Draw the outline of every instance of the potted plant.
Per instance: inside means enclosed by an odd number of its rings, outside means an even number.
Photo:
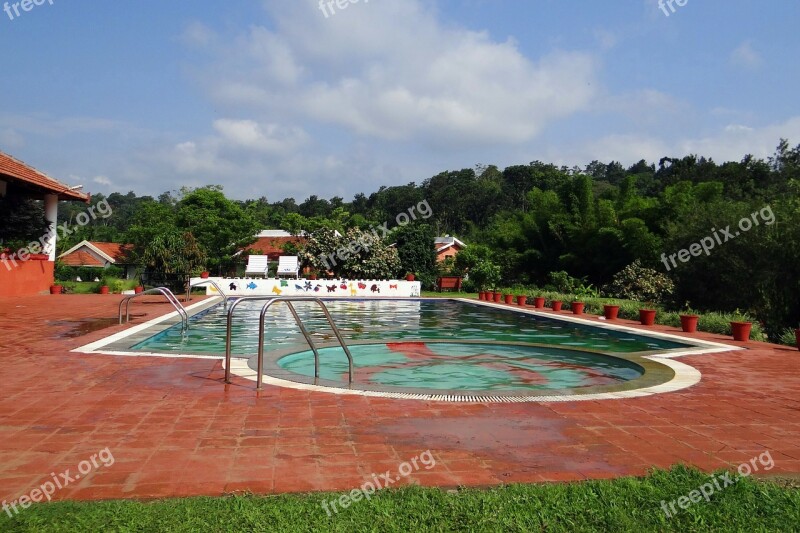
[[[105,285],[101,285],[99,289],[99,294],[101,294],[106,295],[110,293],[110,289],[109,286],[104,284]]]
[[[518,295],[517,298],[517,302],[518,306],[522,307],[526,305],[527,301],[527,295]]]
[[[512,305],[513,305],[514,301],[514,295],[510,293],[506,294],[505,293],[504,298],[505,304]]]
[[[657,312],[657,310],[652,308],[653,306],[649,303],[647,308],[640,309],[640,320],[641,324],[646,326],[650,326],[654,325]]]
[[[585,303],[580,301],[575,301],[571,302],[570,306],[573,313],[573,314],[578,315],[582,315],[585,307]]]
[[[561,311],[563,302],[559,300],[553,300],[551,303],[552,311],[557,312]]]
[[[795,328],[796,344],[799,351],[800,349],[800,328],[796,329]]]
[[[59,284],[55,284],[50,286],[50,294],[62,294],[63,292],[63,286]]]
[[[405,277],[406,281],[412,282],[415,281],[415,276],[413,273],[409,272],[408,272]]]
[[[493,299],[493,301],[497,303],[501,303],[502,299],[502,293],[498,291],[497,292],[496,288],[492,295]]]
[[[211,274],[207,271],[203,271],[200,273],[200,277],[203,279],[208,279],[210,275]]]
[[[612,304],[605,304],[603,307],[604,316],[606,320],[617,320],[620,307],[621,306]]]
[[[730,322],[731,328],[731,333],[734,341],[743,342],[749,342],[753,322],[747,321],[747,316],[743,314],[737,309],[733,314],[734,320]]]
[[[534,307],[537,309],[543,309],[545,305],[545,298],[540,296],[534,298]]]
[[[690,309],[687,302],[685,309],[680,315],[681,326],[682,332],[692,333],[696,333],[699,317],[700,316]]]

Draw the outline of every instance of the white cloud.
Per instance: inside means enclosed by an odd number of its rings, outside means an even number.
[[[261,125],[254,121],[250,120],[219,119],[214,122],[214,129],[220,134],[222,143],[230,147],[277,154],[288,154],[308,142],[308,135],[299,127],[285,128],[275,124]]]
[[[386,140],[423,142],[440,146],[523,143],[535,138],[549,123],[587,108],[595,95],[597,62],[591,54],[556,50],[535,61],[525,58],[514,41],[496,42],[487,33],[443,25],[434,13],[415,0],[398,0],[391,3],[357,4],[327,20],[312,2],[284,2],[267,4],[277,23],[274,30],[257,26],[215,51],[219,54],[208,67],[207,88],[217,103],[259,119],[280,115],[285,123],[312,122],[340,127],[352,134]]]
[[[732,65],[750,70],[754,70],[761,66],[763,62],[763,60],[759,53],[754,49],[751,41],[745,41],[736,48],[733,51],[730,56],[730,61]]]
[[[649,134],[613,134],[576,143],[574,147],[552,146],[545,149],[545,156],[557,164],[574,165],[584,165],[596,159],[605,162],[615,160],[629,166],[643,158],[652,163],[663,157],[681,157],[691,154],[712,158],[718,163],[730,161],[740,161],[747,153],[765,159],[772,155],[781,138],[787,138],[794,144],[800,143],[800,115],[783,122],[759,127],[747,126],[739,124],[729,124],[704,137],[668,139]]]
[[[103,186],[110,187],[114,184],[112,182],[108,177],[100,175],[100,176],[93,177],[92,182]]]

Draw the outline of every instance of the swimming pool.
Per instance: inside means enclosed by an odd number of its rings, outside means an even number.
[[[324,300],[347,343],[374,340],[406,341],[413,340],[467,340],[532,343],[546,345],[582,348],[611,353],[630,353],[660,351],[685,348],[691,345],[662,339],[568,322],[542,315],[522,314],[505,309],[452,300]],[[222,306],[218,305],[192,317],[191,326],[185,334],[177,325],[134,345],[131,350],[144,352],[210,354],[225,353],[226,313]],[[232,327],[232,352],[243,357],[257,353],[258,330],[258,315],[265,302],[252,300],[239,306]],[[307,344],[290,315],[283,306],[274,306],[267,314],[264,349],[268,352],[297,346],[306,348]],[[306,302],[294,304],[315,341],[322,343],[334,340],[331,330],[318,309]]]
[[[437,391],[465,391],[489,393],[495,391],[561,390],[614,385],[641,377],[645,370],[635,363],[622,359],[589,352],[514,344],[434,342],[427,341],[355,345],[351,347],[359,386],[402,391],[411,389]],[[348,382],[348,369],[347,360],[340,346],[320,350],[320,378],[346,386]],[[314,379],[315,369],[313,353],[309,350],[285,356],[277,360],[277,366],[289,372]]]
[[[273,306],[267,311],[264,348],[263,384],[344,394],[449,401],[513,402],[611,398],[641,396],[685,388],[698,382],[701,376],[694,368],[660,356],[725,350],[661,334],[648,335],[620,326],[607,327],[585,320],[460,299],[369,300],[324,299],[354,358],[354,383],[347,383],[347,359],[318,308],[302,301],[294,304],[320,351],[320,375],[314,376],[314,355],[284,305]],[[221,357],[225,350],[227,314],[222,305],[198,304],[188,332],[178,326],[154,325],[127,338],[105,346],[115,354],[187,357]],[[265,301],[242,301],[232,323],[232,374],[254,380],[257,372],[258,317]]]
[[[269,308],[266,318],[262,385],[359,396],[452,402],[504,403],[601,400],[639,397],[685,389],[700,382],[700,371],[677,360],[684,356],[729,352],[740,348],[715,342],[626,326],[618,322],[608,323],[591,316],[582,317],[465,299],[323,298],[349,347],[358,352],[353,383],[343,383],[340,371],[346,357],[315,304],[294,302],[318,348],[339,360],[328,370],[323,360],[320,377],[312,377],[302,368],[313,360],[307,343],[283,304]],[[165,314],[70,351],[77,353],[130,357],[224,359],[227,314],[218,297],[194,303],[185,309],[191,317],[189,331],[181,332],[179,313]],[[239,303],[232,327],[232,360],[225,374],[258,382],[257,345],[259,315],[265,301],[245,300]],[[397,345],[422,342],[429,350],[450,350],[423,364],[408,352],[404,361],[392,363],[389,357],[397,357]],[[516,355],[509,348],[522,347],[535,350]],[[467,345],[482,345],[480,354]]]

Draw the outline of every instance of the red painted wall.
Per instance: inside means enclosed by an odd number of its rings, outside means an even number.
[[[5,263],[0,260],[0,297],[34,295],[49,292],[49,288],[54,282],[54,262],[36,259],[30,259],[26,261],[17,261],[16,265],[9,260]]]

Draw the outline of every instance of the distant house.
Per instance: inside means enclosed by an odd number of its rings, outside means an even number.
[[[123,267],[125,274],[125,279],[133,279],[136,274],[136,265],[132,264],[128,256],[134,245],[103,242],[91,242],[85,240],[61,254],[58,258],[61,263],[67,266],[80,267],[91,267],[100,269],[112,266]]]
[[[437,263],[442,263],[447,257],[455,257],[462,250],[468,246],[465,243],[454,237],[448,236],[434,238],[434,243],[436,251]]]
[[[286,244],[293,244],[299,247],[306,243],[306,235],[302,232],[298,237],[290,233],[282,230],[265,230],[256,235],[256,241],[248,247],[248,252],[252,255],[268,255],[271,261],[276,261],[281,256],[286,254],[283,248]]]

